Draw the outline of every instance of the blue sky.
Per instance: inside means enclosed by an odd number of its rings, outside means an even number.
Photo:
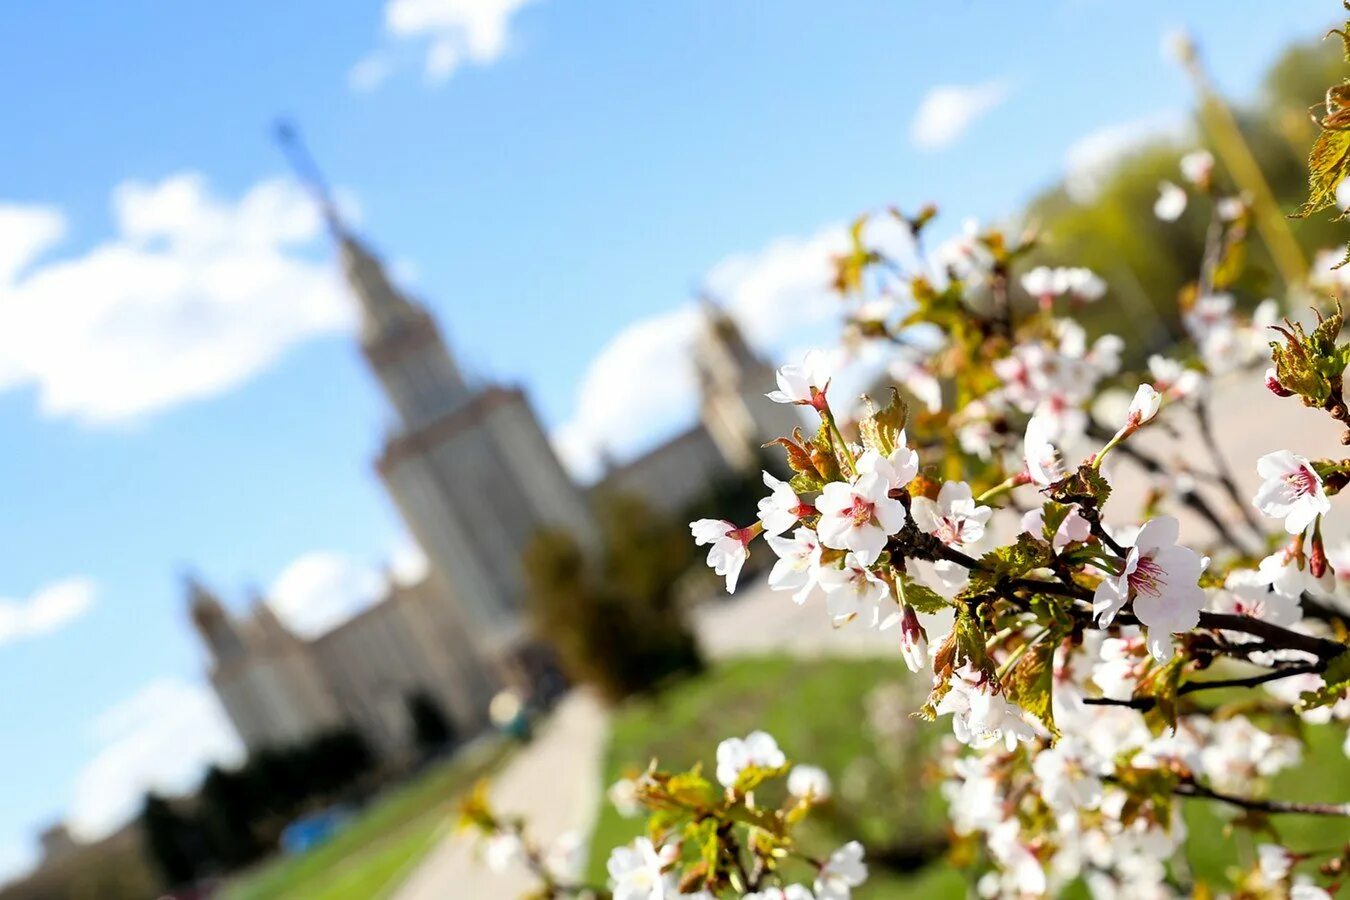
[[[612,435],[608,376],[685,307],[692,287],[708,279],[764,319],[766,304],[804,276],[792,264],[859,210],[884,203],[942,202],[945,222],[1006,213],[1063,172],[1069,148],[1107,127],[1130,123],[1123,133],[1168,127],[1189,105],[1185,80],[1158,52],[1161,34],[1186,20],[1198,31],[1219,84],[1242,98],[1285,42],[1315,35],[1337,16],[1335,3],[1317,2],[1202,4],[1136,3],[952,4],[667,2],[482,1],[470,35],[435,23],[438,11],[476,7],[461,0],[400,0],[407,14],[389,27],[381,2],[189,5],[132,0],[111,5],[7,4],[0,8],[0,131],[0,279],[0,428],[6,436],[1,513],[0,606],[1,770],[9,773],[0,822],[0,869],[23,863],[28,832],[75,805],[87,823],[106,822],[138,777],[167,765],[141,738],[157,729],[149,707],[206,731],[217,721],[197,707],[203,656],[186,624],[178,575],[192,568],[237,605],[316,551],[358,573],[404,552],[406,537],[369,464],[390,416],[353,347],[326,245],[295,194],[268,131],[277,115],[293,116],[370,239],[441,319],[461,361],[480,376],[523,380],[550,428],[627,453],[680,423],[690,400],[657,364],[633,375],[659,398],[635,436]],[[914,115],[931,89],[946,85],[981,113],[928,149],[914,140]],[[248,294],[249,315],[238,317],[228,297],[175,280],[201,268]],[[747,326],[771,350],[792,345],[781,326],[763,319]],[[71,577],[64,590],[43,619],[30,601]],[[187,337],[191,353],[170,360],[156,351]],[[191,779],[192,758],[164,776],[165,783]],[[223,738],[198,749],[227,753]]]

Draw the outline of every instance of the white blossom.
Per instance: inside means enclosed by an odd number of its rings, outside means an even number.
[[[868,872],[867,867],[863,860],[864,850],[859,842],[851,841],[833,852],[818,874],[815,883],[816,900],[850,900],[853,888],[861,886],[867,880]]]
[[[710,545],[706,562],[718,576],[725,576],[727,593],[733,593],[742,568],[749,555],[748,542],[753,535],[746,529],[739,529],[732,523],[723,520],[702,519],[693,522],[690,526],[696,545]]]
[[[1060,551],[1071,543],[1087,541],[1091,534],[1090,523],[1082,516],[1080,508],[1075,504],[1069,507],[1051,539],[1053,550]],[[1022,530],[1038,538],[1044,537],[1044,507],[1034,507],[1024,514],[1021,521]]]
[[[1206,563],[1193,550],[1176,544],[1180,523],[1173,517],[1159,517],[1144,525],[1129,551],[1121,573],[1103,578],[1094,595],[1093,610],[1103,628],[1109,625],[1118,611],[1133,597],[1135,614],[1148,629],[1148,645],[1155,659],[1166,660],[1173,652],[1171,634],[1190,630],[1198,624],[1200,610],[1205,606],[1206,596],[1197,583]]]
[[[820,564],[822,549],[817,536],[813,530],[804,526],[796,529],[790,539],[776,535],[768,535],[765,540],[779,558],[768,575],[768,584],[771,589],[777,591],[793,590],[792,600],[800,606],[818,592]]]
[[[757,730],[743,738],[731,738],[721,741],[716,752],[716,778],[726,787],[733,786],[743,771],[751,766],[773,769],[786,765],[786,758],[773,737],[765,732]]]
[[[1148,364],[1154,387],[1168,397],[1179,400],[1195,396],[1203,389],[1204,381],[1202,374],[1196,370],[1187,368],[1177,361],[1156,354],[1149,357]]]
[[[832,791],[832,784],[829,775],[821,768],[809,765],[796,765],[788,775],[787,788],[792,797],[820,802],[830,799]]]
[[[778,389],[765,395],[768,399],[778,403],[804,405],[816,405],[818,397],[823,396],[827,391],[830,379],[824,353],[818,350],[812,350],[806,356],[801,365],[784,365],[778,369],[776,378]]]
[[[974,500],[970,486],[966,482],[948,481],[942,485],[936,501],[920,495],[912,498],[910,511],[916,525],[924,532],[932,535],[947,546],[959,549],[975,546],[983,539],[986,525],[993,511],[990,507],[980,505]]]
[[[1128,427],[1132,428],[1141,426],[1152,420],[1156,415],[1161,405],[1162,395],[1149,384],[1140,384],[1129,406],[1126,419]]]
[[[979,672],[973,670],[967,665],[951,674],[949,689],[936,706],[937,715],[952,714],[953,733],[959,741],[980,750],[1002,742],[1010,752],[1019,740],[1028,741],[1035,739],[1036,731],[1026,720],[1024,711],[1001,694],[995,694]]]
[[[1188,197],[1184,189],[1169,181],[1162,181],[1159,185],[1159,195],[1154,204],[1154,213],[1157,218],[1166,222],[1173,222],[1180,218],[1187,206]]]
[[[613,884],[613,900],[675,900],[679,896],[676,876],[668,870],[678,859],[678,848],[672,843],[657,849],[648,838],[640,837],[628,845],[617,847],[612,850],[607,863],[607,869]]]
[[[1060,451],[1051,441],[1048,429],[1043,420],[1033,416],[1028,423],[1024,440],[1025,463],[1032,482],[1043,487],[1058,481],[1064,477],[1066,472]]]
[[[817,502],[821,517],[817,528],[822,545],[835,549],[853,551],[866,566],[876,562],[890,535],[897,533],[904,525],[907,519],[903,504],[889,496],[890,484],[879,470],[857,476],[852,482],[831,482],[825,486]]]
[[[1211,153],[1206,150],[1200,149],[1186,153],[1180,160],[1179,167],[1184,179],[1194,185],[1202,187],[1207,184],[1211,176],[1215,162]]]
[[[886,630],[901,619],[896,609],[886,609],[890,595],[890,586],[881,579],[852,552],[844,557],[841,567],[821,566],[818,577],[820,587],[824,590],[827,610],[833,622],[838,626],[858,618],[866,627]]]
[[[779,535],[796,525],[800,517],[810,511],[810,507],[805,505],[789,484],[783,481],[766,471],[762,473],[764,484],[771,489],[771,494],[758,502],[758,517],[763,526],[765,535]]]
[[[1264,480],[1253,501],[1256,508],[1264,515],[1276,518],[1284,518],[1286,531],[1291,534],[1299,534],[1305,531],[1317,516],[1326,514],[1331,508],[1321,480],[1308,460],[1287,450],[1280,450],[1261,457],[1257,464],[1258,473]]]
[[[636,780],[631,778],[620,778],[607,789],[606,796],[622,818],[634,818],[642,813],[643,807],[638,798],[638,784]]]
[[[488,837],[484,847],[484,860],[489,870],[498,874],[504,874],[519,866],[523,865],[526,859],[525,844],[515,831],[498,831]]]
[[[926,634],[912,606],[906,605],[902,613],[901,624],[901,646],[902,656],[910,672],[921,672],[927,666],[929,659],[929,651]]]
[[[858,457],[857,468],[859,476],[875,474],[883,478],[888,489],[900,489],[906,487],[919,472],[919,461],[917,452],[907,446],[905,433],[902,429],[897,438],[897,446],[888,456],[882,457],[876,450],[868,449]]]

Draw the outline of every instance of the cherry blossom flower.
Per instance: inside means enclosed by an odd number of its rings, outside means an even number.
[[[613,882],[613,900],[674,900],[680,895],[677,880],[674,872],[666,871],[678,860],[678,847],[672,843],[656,848],[648,838],[640,837],[628,845],[617,847],[612,850],[607,863],[607,870]]]
[[[1268,585],[1278,595],[1297,600],[1306,591],[1322,594],[1328,593],[1333,589],[1334,579],[1328,572],[1319,577],[1313,575],[1311,564],[1301,545],[1301,541],[1297,538],[1291,543],[1262,559],[1258,566],[1257,579],[1263,584]]]
[[[1317,516],[1326,514],[1330,509],[1330,503],[1320,478],[1308,460],[1287,450],[1280,450],[1261,457],[1257,464],[1257,470],[1264,480],[1252,503],[1264,515],[1276,518],[1284,517],[1286,531],[1291,534],[1299,534],[1305,531]]]
[[[907,605],[903,609],[901,621],[901,647],[902,655],[908,669],[912,672],[922,671],[928,664],[929,654],[926,634],[913,608]]]
[[[1126,419],[1126,428],[1130,430],[1135,429],[1152,420],[1156,415],[1161,405],[1162,395],[1149,384],[1140,384],[1128,408]]]
[[[1029,295],[1038,299],[1042,306],[1048,306],[1055,296],[1061,292],[1059,281],[1054,270],[1046,266],[1038,266],[1023,275],[1021,279],[1021,284],[1023,288]]]
[[[1173,652],[1171,634],[1190,630],[1198,624],[1200,610],[1205,606],[1206,596],[1197,583],[1207,561],[1188,548],[1175,544],[1180,530],[1178,521],[1171,517],[1160,517],[1144,524],[1130,549],[1121,573],[1103,578],[1094,595],[1093,610],[1101,626],[1106,628],[1129,599],[1134,599],[1134,613],[1148,629],[1148,645],[1155,659],[1166,660]]]
[[[1215,162],[1213,155],[1206,150],[1201,149],[1189,152],[1182,157],[1179,162],[1179,167],[1184,179],[1190,183],[1203,189],[1208,183],[1212,174]]]
[[[883,606],[890,597],[890,586],[860,561],[856,554],[850,553],[845,556],[841,567],[821,566],[818,577],[820,586],[825,592],[827,610],[836,627],[858,618],[866,627],[885,630],[901,620],[897,610],[884,610]]]
[[[1251,791],[1253,780],[1271,776],[1298,763],[1301,757],[1301,745],[1297,739],[1282,735],[1273,735],[1259,728],[1244,716],[1235,716],[1214,723],[1208,738],[1199,752],[1199,765],[1208,782],[1217,791],[1243,793]]]
[[[1054,811],[1065,812],[1094,808],[1101,801],[1103,785],[1100,775],[1104,767],[1103,761],[1084,743],[1066,734],[1054,746],[1038,752],[1033,759],[1033,771],[1041,782],[1041,796]]]
[[[794,884],[781,887],[769,887],[761,891],[748,893],[743,896],[743,900],[815,900],[814,896],[808,887]]]
[[[702,519],[693,522],[690,526],[696,545],[710,545],[706,563],[720,576],[725,576],[728,593],[734,593],[739,574],[749,554],[748,544],[758,529],[758,524],[740,530],[730,521],[711,519]]]
[[[1187,206],[1188,197],[1184,189],[1169,181],[1162,181],[1159,185],[1159,195],[1154,204],[1153,210],[1156,217],[1164,222],[1173,222],[1180,218]]]
[[[1076,504],[1071,506],[1060,523],[1051,539],[1053,549],[1058,551],[1075,542],[1085,542],[1091,535],[1090,523],[1082,516],[1080,508]],[[1044,507],[1035,507],[1024,514],[1021,521],[1022,530],[1039,538],[1044,536]]]
[[[1267,884],[1273,886],[1282,882],[1289,877],[1295,857],[1288,849],[1278,845],[1266,843],[1257,846],[1258,862],[1258,871]]]
[[[1079,301],[1093,302],[1101,298],[1106,292],[1106,283],[1089,269],[1082,267],[1071,267],[1059,270],[1056,274],[1062,292]]]
[[[1057,447],[1051,442],[1049,431],[1044,421],[1033,416],[1027,426],[1024,442],[1025,460],[1028,474],[1033,483],[1045,487],[1062,479],[1066,473],[1061,454]]]
[[[796,604],[802,605],[819,590],[818,578],[822,550],[816,533],[807,527],[798,527],[790,539],[776,535],[768,535],[765,540],[779,558],[768,575],[768,586],[775,591],[795,590],[792,599]]]
[[[581,834],[574,830],[568,830],[558,835],[550,844],[544,854],[543,863],[546,870],[556,881],[567,882],[576,879],[580,874],[585,857],[586,844]]]
[[[888,370],[895,382],[905,387],[932,413],[938,413],[942,407],[941,385],[934,373],[922,362],[907,355],[900,355],[890,363]]]
[[[745,769],[752,767],[775,769],[786,765],[786,758],[773,737],[764,731],[755,730],[744,738],[728,738],[719,744],[716,753],[716,778],[726,787],[732,787]]]
[[[1091,679],[1102,691],[1105,696],[1114,699],[1127,700],[1132,696],[1139,681],[1149,668],[1147,651],[1142,636],[1106,638],[1102,641],[1098,660],[1093,666]]]
[[[1334,900],[1333,896],[1329,891],[1318,886],[1310,881],[1307,876],[1301,875],[1290,888],[1289,895],[1289,900]]]
[[[951,714],[953,733],[959,741],[977,749],[989,747],[1002,742],[1011,753],[1018,741],[1031,741],[1037,736],[1035,730],[1026,720],[1024,711],[1001,694],[993,694],[987,681],[967,664],[951,674],[949,689],[936,706],[937,715]]]
[[[878,474],[883,478],[888,489],[892,490],[904,488],[917,476],[919,469],[919,461],[917,452],[907,446],[905,433],[902,429],[898,435],[896,448],[887,457],[882,457],[876,450],[868,449],[858,457],[857,470],[859,475]]]
[[[821,768],[809,765],[796,765],[789,774],[787,781],[788,792],[794,797],[818,802],[822,802],[830,798],[832,791],[832,784],[828,774]]]
[[[970,486],[966,482],[948,481],[943,484],[935,501],[923,496],[914,496],[911,501],[911,514],[917,526],[925,532],[932,535],[947,546],[958,549],[968,548],[979,543],[984,536],[986,524],[993,510],[989,507],[980,505],[974,500]]]
[[[1237,221],[1247,210],[1250,203],[1241,196],[1231,196],[1218,199],[1215,205],[1215,214],[1221,221],[1228,222]]]
[[[1299,593],[1286,594],[1273,590],[1265,572],[1238,569],[1227,575],[1223,590],[1216,592],[1209,607],[1217,612],[1249,616],[1280,625],[1292,625],[1300,619]],[[1243,640],[1249,637],[1230,634],[1230,639]]]
[[[606,791],[607,798],[622,818],[634,818],[641,814],[643,808],[638,798],[638,782],[631,778],[621,778],[612,784]]]
[[[766,471],[762,473],[764,484],[771,489],[772,493],[758,502],[758,516],[766,535],[780,535],[797,524],[800,518],[815,512],[811,505],[803,502],[787,482],[782,481]]]
[[[1154,387],[1171,399],[1182,400],[1196,395],[1203,389],[1204,381],[1202,374],[1196,370],[1187,368],[1177,361],[1156,354],[1149,357],[1148,364]]]
[[[803,405],[810,405],[818,409],[823,407],[830,380],[824,354],[818,350],[812,350],[806,356],[801,365],[784,365],[777,370],[778,389],[765,395],[769,399],[777,403]]]
[[[891,487],[883,473],[879,469],[861,475],[849,483],[831,482],[825,486],[817,502],[821,517],[817,528],[822,545],[835,549],[853,551],[864,565],[871,565],[876,561],[890,536],[898,532],[905,524],[907,518],[903,505],[888,495]],[[877,459],[877,466],[884,461]]]
[[[815,883],[816,900],[850,900],[853,888],[858,887],[866,882],[868,875],[867,867],[863,860],[865,851],[859,842],[851,841],[833,852],[818,873]]]
[[[498,831],[488,838],[484,847],[484,860],[489,870],[497,874],[504,874],[524,864],[526,860],[525,844],[515,831]]]

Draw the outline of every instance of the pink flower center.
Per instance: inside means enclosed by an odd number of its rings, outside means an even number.
[[[1163,589],[1166,585],[1166,574],[1162,567],[1156,563],[1152,557],[1140,556],[1135,569],[1127,578],[1128,584],[1131,591],[1137,594],[1144,594],[1154,597],[1160,596]]]
[[[949,545],[959,544],[963,543],[963,534],[964,520],[954,517],[939,517],[937,521],[937,526],[933,534],[943,543]]]
[[[1298,469],[1284,476],[1284,480],[1293,490],[1296,497],[1308,496],[1314,493],[1319,483],[1318,476],[1309,467],[1300,465]]]
[[[863,497],[855,494],[851,506],[847,511],[848,517],[852,519],[855,527],[859,527],[871,523],[873,516],[874,504]]]

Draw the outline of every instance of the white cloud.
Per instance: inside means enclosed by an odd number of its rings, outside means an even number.
[[[1065,188],[1071,199],[1078,203],[1087,203],[1096,198],[1103,186],[1103,179],[1115,165],[1150,142],[1165,139],[1180,141],[1189,139],[1192,133],[1189,117],[1183,111],[1171,110],[1107,126],[1092,132],[1070,145],[1065,155]]]
[[[86,613],[93,604],[96,592],[94,583],[86,578],[76,577],[62,580],[43,587],[25,600],[12,600],[0,599],[0,644],[36,637],[54,632],[71,623]]]
[[[175,678],[159,678],[96,717],[90,733],[99,750],[76,778],[68,819],[73,834],[81,840],[95,840],[107,835],[139,812],[144,794],[150,790],[171,795],[184,793],[195,788],[205,767],[213,763],[229,766],[242,762],[243,749],[209,687]]]
[[[1010,87],[1004,79],[996,79],[971,85],[945,85],[932,87],[922,98],[910,126],[910,139],[916,147],[926,150],[941,149],[956,143],[975,121],[1004,102],[1010,93]]]
[[[304,637],[317,636],[340,624],[378,601],[385,591],[386,581],[379,571],[339,553],[324,551],[315,551],[296,558],[276,578],[267,594],[267,603],[289,628]]]
[[[130,419],[226,391],[269,367],[289,346],[317,334],[349,329],[355,316],[330,266],[299,255],[321,233],[320,217],[298,186],[280,179],[258,183],[233,203],[212,195],[202,175],[184,172],[154,184],[124,183],[112,192],[117,234],[80,255],[44,262],[64,231],[64,218],[54,209],[0,204],[0,295],[0,390],[35,385],[42,414],[98,424]]]
[[[418,50],[426,79],[432,83],[442,83],[464,65],[488,65],[500,59],[510,46],[512,20],[531,0],[387,0],[384,10],[384,34],[387,45],[373,51],[352,67],[348,74],[349,85],[356,91],[373,91],[395,71],[407,56],[401,49],[411,45]]]
[[[615,335],[592,360],[578,388],[573,414],[551,435],[556,451],[576,477],[589,480],[599,474],[604,455],[623,461],[634,456],[693,421],[697,411],[697,382],[689,351],[701,313],[693,300],[681,306],[632,323]],[[832,343],[838,331],[832,323],[840,316],[840,300],[830,287],[834,272],[831,258],[847,248],[847,228],[831,225],[806,238],[788,237],[775,240],[757,252],[733,255],[715,265],[704,280],[709,294],[723,302],[752,345],[771,360],[797,359],[816,344]],[[869,231],[868,238],[903,253],[899,228]],[[846,380],[841,397],[852,387]]]

